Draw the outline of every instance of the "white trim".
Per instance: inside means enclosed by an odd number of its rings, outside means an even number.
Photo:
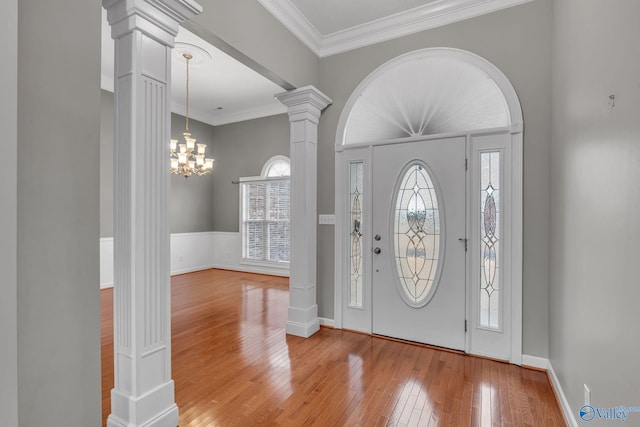
[[[555,389],[556,395],[560,402],[561,408],[565,418],[569,426],[574,427],[578,427],[577,421],[566,396],[563,390],[560,382],[556,374],[550,361],[548,361],[548,371],[547,369],[548,377],[550,378],[552,387]]]
[[[107,237],[105,238],[100,238],[99,241],[100,272],[100,289],[112,288],[114,284],[114,237]]]
[[[215,242],[215,236],[213,232],[198,232],[194,233],[175,233],[170,235],[170,276],[214,268],[215,263],[213,246]],[[114,284],[114,237],[105,237],[100,239],[100,289],[111,288]]]
[[[336,150],[341,151],[346,144],[345,135],[349,117],[364,91],[381,75],[403,63],[423,59],[440,57],[458,59],[476,67],[488,75],[495,83],[503,95],[509,111],[510,128],[513,136],[522,135],[523,119],[521,105],[515,89],[509,80],[500,69],[482,57],[471,52],[455,48],[441,47],[434,48],[427,48],[409,52],[389,60],[374,70],[361,82],[350,96],[342,111],[338,122],[335,141]],[[461,130],[458,134],[469,134],[476,135],[478,131]],[[486,133],[483,129],[480,133]],[[398,140],[389,140],[393,142]]]
[[[335,328],[335,323],[334,319],[331,319],[320,317],[318,318],[321,326],[329,327],[330,328]]]
[[[171,276],[214,268],[252,273],[263,274],[285,277],[289,277],[289,269],[285,267],[274,267],[266,265],[253,265],[241,262],[241,236],[239,232],[194,232],[192,233],[175,233],[170,236],[171,247],[170,258],[171,262],[170,271]],[[114,241],[113,237],[104,237],[99,239],[100,251],[100,289],[113,288],[113,275],[114,265],[113,250]],[[182,262],[178,251],[182,251]]]
[[[240,232],[211,232],[213,242],[212,263],[210,268],[214,268],[252,273],[263,274],[285,277],[289,277],[289,272],[288,268],[274,267],[267,265],[260,265],[244,263],[242,259],[242,237]]]
[[[531,0],[445,0],[437,2],[433,2],[366,23],[328,34],[322,35],[299,10],[288,0],[257,0],[296,37],[319,57],[325,57],[386,41],[483,15],[533,1]]]
[[[428,48],[406,53],[388,61],[373,71],[361,82],[348,99],[341,113],[336,131],[335,146],[336,153],[335,207],[336,217],[335,240],[335,306],[336,327],[343,328],[344,306],[343,287],[345,268],[342,261],[345,253],[341,243],[346,229],[343,216],[346,208],[343,188],[345,177],[341,167],[345,157],[343,151],[351,146],[345,144],[345,135],[349,117],[364,90],[383,73],[401,63],[431,57],[455,58],[468,63],[485,72],[495,83],[503,95],[509,111],[510,126],[506,128],[459,132],[459,136],[474,136],[497,134],[508,134],[509,138],[509,149],[504,151],[511,156],[503,160],[509,160],[510,181],[504,188],[510,187],[513,196],[509,207],[511,211],[510,223],[506,224],[511,230],[510,254],[511,258],[510,262],[511,270],[506,269],[511,285],[509,330],[504,330],[509,336],[509,363],[522,364],[522,245],[523,219],[522,202],[523,180],[523,120],[522,111],[518,96],[508,78],[496,67],[485,59],[473,53],[458,49],[448,48]],[[357,144],[357,148],[382,144],[399,143],[403,140],[389,140],[361,144]],[[471,338],[467,337],[466,350],[471,351]],[[410,137],[404,141],[412,141],[420,137]],[[436,136],[424,136],[420,138],[428,139]],[[467,281],[467,287],[471,286],[471,281]],[[466,294],[471,295],[469,287]]]
[[[259,274],[282,277],[289,277],[289,270],[271,269],[265,267],[245,265],[235,265],[213,264],[210,268],[225,270]]]
[[[552,388],[553,388],[559,402],[563,414],[568,425],[572,427],[578,427],[577,421],[564,392],[550,360],[545,358],[523,354],[522,357],[522,366],[545,370],[547,373]]]
[[[522,357],[522,367],[529,367],[538,369],[549,370],[550,363],[548,359],[540,357],[523,354]]]

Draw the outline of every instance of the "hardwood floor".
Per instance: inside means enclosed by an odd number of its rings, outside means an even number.
[[[180,426],[248,426],[252,425],[323,426],[366,426],[389,425],[412,426],[566,426],[545,373],[485,359],[344,331],[323,328],[309,339],[287,336],[284,331],[288,301],[288,279],[220,270],[208,270],[172,277],[172,375],[176,385],[176,401],[180,409]],[[113,387],[112,290],[103,290],[101,295],[103,426],[110,411],[110,391]]]

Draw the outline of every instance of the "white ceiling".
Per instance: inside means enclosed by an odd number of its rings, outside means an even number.
[[[171,87],[172,111],[181,115],[185,115],[186,72],[185,61],[181,53],[186,49],[195,53],[194,59],[190,61],[189,117],[214,125],[218,125],[278,114],[286,112],[286,107],[274,98],[275,94],[282,93],[284,89],[264,77],[180,26],[179,34],[176,38],[176,47],[173,51]],[[101,88],[113,93],[114,45],[106,18],[106,12],[103,8],[102,39],[102,71]]]
[[[428,3],[434,3],[439,0],[347,0],[291,0],[291,2],[323,36],[383,18],[418,7],[423,6]]]
[[[528,2],[533,0],[256,0],[319,57],[325,57],[449,24]]]

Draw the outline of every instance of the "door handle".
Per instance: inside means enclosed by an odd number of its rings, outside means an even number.
[[[378,247],[377,247],[373,249],[373,251],[375,254],[379,254],[381,253],[381,249]]]

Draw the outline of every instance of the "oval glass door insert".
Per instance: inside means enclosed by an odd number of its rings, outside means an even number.
[[[435,292],[439,275],[439,266],[442,230],[438,197],[434,182],[425,165],[420,162],[412,162],[404,170],[396,195],[393,230],[396,265],[399,281],[400,293],[407,304],[414,307],[421,307],[427,304]]]

